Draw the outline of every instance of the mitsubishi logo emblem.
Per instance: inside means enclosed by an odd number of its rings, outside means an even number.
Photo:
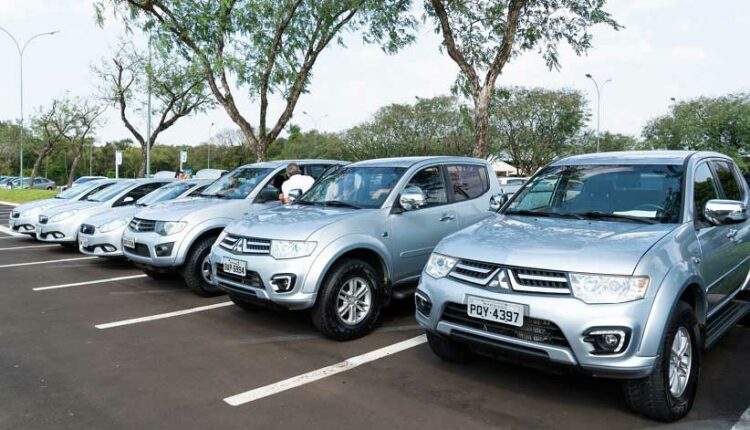
[[[245,242],[245,239],[243,238],[238,238],[234,244],[231,248],[232,252],[233,251],[241,252],[243,250]]]
[[[497,276],[498,283],[500,288],[508,290],[512,287],[511,286],[510,281],[507,269],[503,268],[501,268],[498,273]]]

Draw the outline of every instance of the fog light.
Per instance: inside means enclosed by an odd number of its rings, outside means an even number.
[[[626,328],[598,328],[589,330],[585,335],[584,341],[592,345],[593,349],[592,354],[602,355],[605,354],[615,354],[623,352],[626,348],[630,337],[630,330]]]
[[[429,316],[431,311],[432,305],[431,301],[424,295],[419,292],[415,292],[415,304],[418,311],[425,316]]]
[[[170,243],[167,243],[158,245],[154,248],[155,254],[158,257],[168,256],[171,255],[174,243],[174,242]]]
[[[292,274],[277,274],[271,277],[271,284],[275,292],[282,293],[291,291],[293,289],[296,278],[296,276]]]

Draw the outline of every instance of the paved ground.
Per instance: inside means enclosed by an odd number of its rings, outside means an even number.
[[[225,297],[206,299],[195,296],[175,282],[157,282],[144,277],[34,291],[38,288],[140,275],[139,271],[124,263],[97,261],[57,247],[35,247],[38,242],[0,234],[0,429],[73,428],[77,429],[300,428],[476,428],[625,429],[659,427],[654,423],[630,415],[622,400],[618,383],[574,375],[554,375],[509,364],[483,361],[471,366],[454,366],[439,361],[424,343],[352,369],[236,407],[225,403],[224,398],[278,382],[419,336],[410,303],[402,303],[387,311],[381,328],[369,337],[341,344],[318,337],[305,313],[245,312],[234,305],[98,330],[97,325],[227,302]],[[731,429],[750,404],[750,372],[745,371],[750,357],[750,330],[737,327],[705,356],[700,389],[693,413],[680,424],[661,428]],[[0,225],[7,225],[7,206],[0,206]],[[28,263],[68,260],[42,264]]]

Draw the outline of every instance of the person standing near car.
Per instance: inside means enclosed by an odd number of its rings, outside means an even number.
[[[289,203],[288,196],[291,191],[297,189],[301,190],[303,194],[313,186],[315,179],[307,175],[302,174],[300,167],[295,163],[291,163],[286,167],[286,172],[288,179],[282,183],[281,190],[282,192],[279,197],[282,202],[286,204]]]

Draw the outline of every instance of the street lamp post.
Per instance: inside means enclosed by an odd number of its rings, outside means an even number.
[[[149,34],[148,44],[147,87],[148,96],[147,97],[147,123],[146,146],[146,178],[150,177],[150,164],[151,158],[150,154],[151,150],[151,120],[152,110],[151,106],[152,92],[151,84],[152,64],[152,40]]]
[[[596,89],[597,95],[597,139],[596,137],[597,145],[597,152],[601,151],[600,150],[600,123],[601,101],[601,94],[603,91],[604,87],[607,83],[611,82],[611,79],[608,79],[603,82],[601,86],[596,81],[591,74],[584,75],[591,80],[594,84]]]
[[[314,125],[316,132],[317,136],[318,135],[320,134],[320,130],[318,124],[318,120],[321,120],[329,116],[327,114],[320,116],[316,121],[316,118],[312,115],[305,111],[301,113],[303,114],[310,118]],[[315,143],[316,145],[319,143],[316,135]]]
[[[23,55],[30,42],[39,37],[47,35],[52,36],[60,31],[45,32],[36,34],[28,39],[22,46],[18,43],[17,39],[7,30],[1,27],[0,30],[9,36],[15,45],[19,56],[19,67],[20,73],[19,77],[20,85],[20,132],[19,145],[20,149],[19,170],[20,183],[23,183],[23,155],[24,133],[24,105],[23,98],[24,94],[23,87]]]
[[[210,152],[211,148],[212,130],[214,123],[212,122],[209,127],[208,139],[207,148],[207,168],[211,169],[210,168]]]

